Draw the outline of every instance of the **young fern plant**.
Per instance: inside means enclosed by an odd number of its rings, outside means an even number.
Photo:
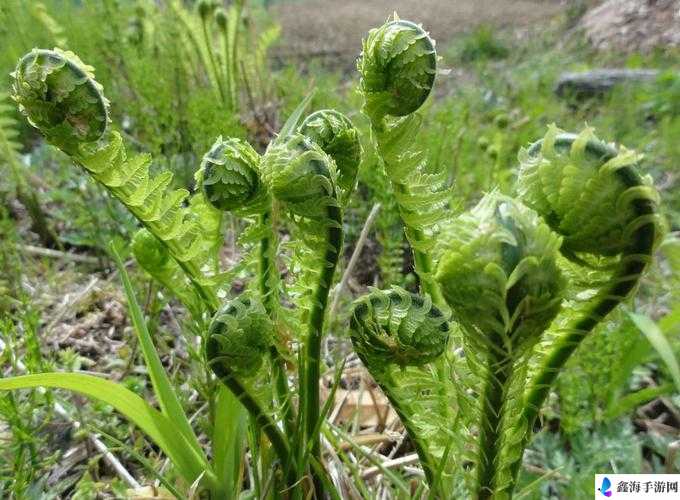
[[[434,303],[443,308],[447,307],[432,276],[434,269],[430,253],[439,223],[445,220],[450,193],[446,186],[446,172],[433,173],[428,170],[425,152],[417,149],[417,137],[423,120],[418,112],[433,88],[437,69],[435,43],[421,27],[409,21],[401,20],[395,15],[393,20],[378,28],[371,30],[363,43],[363,49],[357,64],[361,76],[360,90],[364,98],[363,112],[370,120],[372,137],[378,154],[381,158],[386,175],[390,179],[406,236],[412,248],[416,272],[420,279],[423,292],[430,295]]]
[[[590,128],[575,136],[550,127],[545,137],[521,152],[517,199],[491,192],[474,209],[452,219],[446,210],[450,193],[438,177],[428,177],[424,153],[413,146],[421,121],[417,111],[431,91],[436,69],[434,44],[419,26],[396,18],[368,34],[358,65],[366,115],[370,120],[374,144],[390,179],[421,282],[421,293],[442,310],[450,310],[451,349],[456,353],[433,360],[428,349],[422,347],[405,365],[403,359],[410,346],[401,341],[399,319],[409,313],[391,313],[394,291],[374,292],[356,302],[350,332],[356,351],[394,405],[421,458],[432,494],[479,498],[511,498],[524,453],[542,405],[562,368],[586,335],[634,291],[644,270],[650,263],[660,227],[656,206],[658,197],[648,178],[641,177],[637,168],[640,156],[624,148],[620,150],[597,139]],[[415,403],[417,396],[399,392],[420,382],[420,395],[441,392],[440,401],[455,401],[446,412]],[[424,430],[431,421],[445,422],[449,432],[439,432],[439,450],[446,435],[445,454],[432,452],[436,441]],[[411,366],[427,366],[445,365],[424,377]],[[454,480],[446,483],[448,472]]]
[[[361,151],[358,132],[346,116],[331,110],[320,111],[301,121],[308,99],[299,107],[262,159],[246,141],[219,137],[204,157],[195,179],[200,188],[195,194],[169,188],[172,175],[165,171],[151,175],[149,155],[128,156],[121,134],[109,129],[109,104],[91,69],[73,54],[59,50],[34,49],[20,60],[14,75],[13,96],[21,111],[42,134],[129,209],[143,227],[132,240],[132,251],[142,268],[181,301],[191,314],[192,329],[200,333],[204,344],[205,366],[233,394],[252,419],[254,435],[266,435],[275,459],[255,436],[251,445],[258,450],[259,469],[272,477],[278,493],[285,490],[295,498],[312,493],[321,498],[328,482],[320,454],[319,437],[321,422],[319,403],[320,353],[328,295],[342,248],[342,210],[355,186]],[[102,384],[76,374],[43,374],[29,380],[5,379],[0,390],[41,385],[74,389],[114,405],[141,428],[167,453],[190,485],[196,480],[217,499],[238,485],[239,473],[223,467],[226,450],[218,448],[230,442],[240,451],[239,439],[227,439],[214,432],[213,465],[208,461],[162,368],[135,301],[127,276],[121,268],[133,315],[147,364],[152,368],[163,412],[144,410],[147,420],[134,414],[142,404],[125,390],[109,383]],[[280,212],[286,215],[302,245],[297,260],[303,294],[291,297],[306,325],[306,333],[299,338],[305,348],[299,364],[299,406],[296,413],[285,362],[289,350],[282,316],[290,315],[280,302],[281,285],[275,256]],[[242,240],[257,247],[235,270],[222,273],[218,257],[222,239],[222,217],[227,211],[252,223]],[[248,296],[223,301],[229,278],[255,260],[255,288]],[[184,441],[173,441],[164,419],[178,417]],[[218,388],[216,415],[226,414],[228,401]],[[265,390],[269,372],[274,373],[274,391]],[[300,480],[312,473],[314,484]],[[87,385],[101,386],[102,395]],[[216,430],[225,422],[214,422]]]
[[[376,149],[389,179],[421,281],[421,293],[413,294],[397,287],[371,291],[353,305],[349,331],[355,350],[394,406],[420,457],[432,497],[510,498],[541,407],[560,372],[583,339],[634,291],[650,261],[660,232],[656,190],[638,171],[639,154],[601,142],[589,128],[575,136],[550,127],[544,138],[520,152],[517,197],[490,192],[472,209],[453,217],[448,211],[450,192],[441,176],[431,173],[414,140],[422,120],[418,112],[433,86],[437,59],[433,42],[418,25],[396,19],[369,33],[359,63],[364,104]],[[35,49],[21,59],[14,74],[13,97],[32,124],[134,214],[143,226],[132,241],[132,250],[141,267],[181,301],[191,314],[192,328],[200,333],[207,378],[218,386],[216,416],[226,416],[238,405],[249,416],[254,495],[264,497],[262,484],[274,484],[271,496],[320,497],[334,493],[323,462],[319,434],[324,423],[319,391],[327,303],[343,244],[343,211],[353,191],[362,154],[358,132],[346,116],[329,109],[301,118],[309,99],[301,104],[262,156],[244,141],[220,137],[206,154],[196,175],[197,193],[169,189],[171,173],[151,174],[149,155],[129,156],[121,135],[109,129],[109,105],[90,68],[69,51]],[[230,433],[225,421],[214,421],[210,454],[202,447],[163,368],[117,251],[113,250],[127,294],[132,317],[160,410],[118,384],[82,374],[54,373],[1,379],[0,391],[41,386],[68,388],[113,405],[143,430],[171,459],[186,486],[196,483],[212,498],[232,498],[241,491],[244,439]],[[224,212],[245,219],[250,228],[240,238],[250,251],[236,268],[222,273],[218,255]],[[294,242],[288,268],[296,283],[288,289],[278,272],[279,227],[286,224]],[[241,297],[230,296],[228,279],[237,272],[251,273],[252,285]],[[295,344],[298,348],[297,391],[287,374]],[[240,457],[228,466],[227,455]]]
[[[446,316],[433,305],[429,297],[410,293],[400,287],[392,287],[389,291],[375,290],[357,300],[353,306],[350,323],[350,336],[357,354],[386,395],[411,437],[433,492],[445,492],[450,471],[440,468],[449,452],[450,430],[447,425],[450,420],[451,405],[449,387],[439,385],[439,375],[449,369],[446,353],[449,345],[450,329]]]
[[[594,269],[604,272],[606,277],[603,283],[593,285],[592,295],[541,349],[541,356],[528,381],[522,417],[528,429],[522,446],[530,439],[530,432],[538,417],[540,409],[559,373],[587,335],[619,305],[634,293],[644,272],[652,261],[654,250],[661,237],[663,224],[657,209],[659,198],[649,176],[641,176],[638,165],[643,156],[623,147],[619,149],[598,139],[590,127],[577,134],[568,134],[551,125],[543,139],[520,151],[519,195],[528,205],[532,206],[563,239],[561,253],[583,270]],[[521,454],[512,466],[515,480],[521,464]]]

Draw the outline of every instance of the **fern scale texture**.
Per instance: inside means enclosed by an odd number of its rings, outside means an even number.
[[[236,209],[242,209],[253,204],[267,195],[261,184],[258,171],[260,158],[256,151],[246,142],[238,139],[230,138],[224,140],[220,136],[203,158],[200,169],[197,175],[206,198],[213,207],[221,211],[232,211]]]
[[[307,137],[320,146],[322,150],[334,159],[338,172],[338,186],[347,193],[353,190],[361,160],[362,150],[358,131],[346,115],[334,110],[320,110],[309,115],[298,129],[299,133]]]
[[[371,363],[394,364],[401,366],[421,366],[434,360],[443,354],[448,344],[449,334],[449,327],[444,316],[432,303],[430,298],[412,294],[397,286],[387,291],[375,290],[355,302],[350,325],[350,334],[355,348],[360,355]]]
[[[490,338],[501,339],[505,346],[495,346],[509,350],[518,347],[527,339],[534,338],[547,327],[559,311],[565,283],[557,263],[561,240],[535,212],[511,198],[492,193],[483,198],[476,207],[454,220],[441,237],[440,259],[436,271],[436,278],[455,317],[466,330],[485,339]]]
[[[296,215],[312,219],[323,219],[327,217],[327,206],[338,204],[335,198],[336,170],[335,162],[314,142],[302,135],[295,134],[282,143],[272,143],[262,159],[261,170],[262,180],[274,197],[283,203],[290,212]]]

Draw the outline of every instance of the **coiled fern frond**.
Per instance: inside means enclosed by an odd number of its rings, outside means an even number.
[[[574,310],[571,317],[559,320],[538,350],[539,354],[533,363],[524,401],[523,417],[530,429],[533,425],[540,409],[561,369],[583,340],[604,318],[633,292],[649,263],[661,233],[662,223],[657,211],[658,195],[649,178],[641,176],[638,165],[642,156],[623,148],[619,149],[596,138],[592,129],[587,128],[579,134],[567,134],[552,125],[544,138],[520,152],[519,192],[521,197],[540,214],[557,233],[563,236],[562,254],[572,262],[565,266],[576,286],[570,287],[570,298]],[[521,462],[521,455],[513,465],[513,472],[516,479]]]
[[[436,73],[437,57],[434,47],[434,42],[419,25],[396,19],[370,32],[363,44],[363,50],[358,62],[358,68],[361,74],[361,89],[364,99],[363,111],[371,121],[371,128],[377,151],[382,160],[385,172],[392,183],[401,218],[407,238],[413,249],[416,270],[420,278],[423,291],[431,295],[438,306],[446,307],[432,275],[433,269],[431,259],[427,252],[431,249],[440,223],[446,219],[450,193],[445,172],[432,172],[428,167],[425,153],[415,146],[422,119],[416,112],[426,100],[433,86]]]
[[[648,219],[639,220],[635,207],[642,201],[656,204],[658,196],[651,184],[651,179],[632,175],[632,171],[643,157],[634,151],[623,148],[619,151],[597,139],[592,128],[586,128],[578,135],[565,133],[552,125],[543,139],[519,153],[520,168],[518,183],[518,191],[521,198],[545,217],[553,229],[564,236],[563,250],[575,253],[582,252],[604,256],[615,256],[625,251],[631,244],[631,234],[639,224]]]
[[[408,21],[398,19],[395,14],[395,19],[378,28],[372,29],[363,43],[362,54],[358,62],[358,68],[361,75],[361,90],[365,97],[364,112],[374,121],[379,121],[385,116],[406,116],[418,110],[427,98],[433,86],[436,73],[436,54],[434,42],[420,26]]]
[[[561,240],[534,211],[508,197],[493,192],[483,198],[476,207],[454,220],[446,231],[437,268],[436,278],[456,320],[463,329],[462,339],[465,350],[465,366],[458,366],[459,383],[465,385],[459,389],[460,423],[467,444],[456,452],[463,457],[474,449],[474,455],[468,457],[476,466],[473,490],[485,499],[504,488],[512,476],[510,468],[518,452],[518,445],[529,431],[521,417],[521,401],[525,382],[527,362],[533,346],[560,310],[565,283],[557,263]]]
[[[130,210],[151,233],[163,242],[185,272],[209,307],[216,307],[215,291],[202,269],[209,262],[212,246],[211,240],[203,236],[203,227],[191,209],[185,207],[184,202],[189,194],[185,189],[170,190],[172,172],[165,171],[153,176],[150,172],[151,157],[145,153],[129,158],[120,133],[107,131],[109,102],[103,95],[101,85],[94,80],[93,68],[83,64],[74,54],[56,49],[52,51],[35,49],[21,59],[14,74],[13,97],[32,125],[39,129],[49,142],[63,150]]]
[[[345,115],[335,110],[320,110],[309,115],[298,128],[299,133],[307,137],[320,146],[322,150],[334,160],[338,171],[338,177],[337,182],[339,187],[343,192],[343,198],[347,199],[355,187],[358,170],[362,155],[362,149],[359,137],[359,132]]]
[[[385,291],[375,289],[354,302],[350,323],[350,335],[356,352],[393,405],[416,448],[430,483],[435,488],[436,478],[444,472],[441,462],[445,458],[451,437],[451,428],[448,429],[452,392],[445,354],[449,342],[450,330],[444,314],[433,305],[430,298],[410,293],[397,286]]]
[[[253,298],[247,297],[240,297],[224,304],[213,318],[208,331],[208,337],[206,343],[206,355],[210,367],[221,380],[226,377],[237,376],[247,378],[255,376],[263,365],[273,340],[273,325],[262,304]]]
[[[96,141],[104,135],[109,121],[108,113],[109,101],[104,97],[102,87],[94,78],[94,68],[86,65],[73,53],[54,48],[54,50],[34,49],[21,59],[12,75],[14,79],[12,90],[12,96],[19,106],[20,111],[26,116],[31,124],[42,132],[51,143],[67,152],[75,152],[80,144]]]
[[[220,136],[208,152],[204,155],[200,169],[197,173],[197,180],[201,186],[206,198],[212,206],[221,211],[233,211],[238,209],[238,212],[260,211],[264,210],[262,203],[268,201],[266,190],[259,179],[259,168],[260,158],[256,151],[247,142],[232,138],[224,139]]]

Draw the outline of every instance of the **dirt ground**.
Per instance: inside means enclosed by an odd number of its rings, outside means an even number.
[[[276,17],[280,20],[283,30],[283,39],[277,54],[284,57],[335,56],[346,57],[358,54],[361,48],[360,41],[369,29],[381,24],[396,11],[400,17],[422,23],[435,39],[444,43],[454,35],[471,30],[483,23],[501,27],[510,26],[520,28],[553,16],[565,7],[561,0],[347,0],[338,2],[333,0],[312,0],[301,2],[287,3],[276,6],[273,10]]]

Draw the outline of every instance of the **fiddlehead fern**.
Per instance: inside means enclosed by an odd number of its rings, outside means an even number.
[[[294,483],[292,460],[288,444],[275,423],[263,408],[259,400],[253,396],[254,390],[246,385],[248,380],[253,378],[260,370],[269,351],[273,338],[273,325],[263,306],[253,298],[239,297],[224,304],[213,318],[209,328],[205,348],[208,365],[218,378],[223,383],[236,395],[269,439],[283,466],[284,472],[288,474],[289,486]]]
[[[267,190],[260,180],[260,156],[246,141],[230,138],[225,140],[219,137],[203,159],[196,177],[208,202],[218,211],[231,211],[239,215],[247,217],[255,216],[259,218],[256,231],[259,235],[258,276],[259,289],[265,308],[271,319],[275,320],[278,307],[278,282],[273,251],[276,239],[270,223],[271,199]],[[292,411],[284,363],[280,353],[284,348],[283,343],[278,342],[278,346],[271,342],[270,352],[277,382],[277,396],[287,423],[292,422]]]
[[[214,316],[209,327],[208,336],[206,343],[206,353],[209,365],[220,379],[231,376],[252,377],[260,370],[272,342],[273,326],[262,305],[254,299],[245,297],[232,300],[223,306]]]
[[[435,80],[437,57],[433,41],[421,27],[410,22],[396,19],[378,28],[371,30],[363,45],[363,50],[358,62],[358,68],[361,75],[361,91],[364,97],[363,112],[370,118],[372,134],[386,173],[392,184],[405,232],[413,251],[416,270],[420,278],[423,291],[432,296],[434,302],[440,307],[446,307],[437,285],[432,278],[433,266],[428,252],[431,248],[438,225],[446,216],[449,193],[444,172],[432,173],[427,167],[425,154],[414,147],[422,119],[416,112],[422,105],[430,93]]]
[[[260,181],[258,171],[260,159],[256,151],[247,142],[237,139],[229,138],[225,140],[220,136],[203,158],[198,179],[206,198],[212,206],[221,211],[256,212],[264,210],[264,202],[268,201],[266,190]]]
[[[93,68],[84,64],[75,54],[55,48],[54,50],[33,49],[20,60],[14,73],[13,98],[18,104],[20,110],[34,127],[38,128],[52,144],[69,153],[75,152],[80,144],[97,141],[104,135],[109,121],[108,111],[110,102],[104,97],[102,87],[94,79]]]
[[[297,234],[307,247],[304,253],[305,262],[303,268],[309,272],[309,276],[300,280],[305,284],[309,283],[311,295],[301,297],[303,307],[308,306],[306,311],[307,333],[305,341],[305,366],[300,367],[301,417],[305,434],[305,443],[309,443],[313,459],[320,460],[319,439],[317,434],[320,407],[319,392],[321,342],[324,331],[325,313],[330,289],[343,244],[342,213],[338,200],[336,181],[337,176],[335,162],[319,146],[302,135],[294,134],[285,141],[272,143],[263,158],[261,165],[262,179],[272,195],[290,215],[297,227]],[[320,482],[315,480],[318,495],[322,494]]]
[[[462,329],[469,374],[460,378],[470,383],[470,389],[477,390],[474,374],[482,374],[483,389],[478,398],[470,398],[465,390],[459,391],[461,414],[472,418],[463,424],[463,429],[478,425],[476,455],[473,459],[476,466],[475,494],[480,498],[488,498],[504,489],[510,481],[509,465],[514,461],[518,441],[526,434],[525,423],[519,420],[518,400],[524,385],[525,369],[531,349],[559,311],[565,283],[557,264],[561,239],[533,211],[510,198],[493,193],[481,200],[473,210],[460,216],[452,222],[443,241],[436,276],[445,298]],[[471,435],[468,439],[473,443],[475,438]]]
[[[354,302],[350,323],[350,335],[356,352],[390,400],[415,446],[430,484],[433,489],[439,466],[438,461],[442,460],[450,433],[446,427],[449,412],[448,387],[440,376],[446,365],[443,355],[447,348],[450,332],[445,316],[433,305],[430,298],[412,294],[398,287],[394,287],[387,291],[375,290]]]
[[[357,174],[362,155],[362,150],[358,131],[345,115],[335,110],[320,110],[309,115],[299,127],[298,132],[307,137],[320,146],[322,150],[334,160],[338,171],[337,185],[343,192],[343,198],[347,199],[353,190],[356,183]]]
[[[560,371],[583,339],[619,304],[631,294],[651,260],[655,245],[659,238],[661,225],[657,210],[658,195],[648,177],[641,177],[637,166],[642,156],[624,148],[618,149],[597,139],[590,128],[577,135],[564,133],[552,125],[544,138],[520,152],[519,194],[541,214],[554,230],[564,237],[562,253],[577,263],[591,267],[612,268],[611,277],[585,306],[577,318],[568,324],[551,343],[544,347],[545,354],[530,380],[525,398],[524,419],[531,429],[541,407]],[[521,453],[513,466],[515,477],[521,464]],[[527,444],[530,436],[526,435],[523,445]]]
[[[421,107],[430,93],[434,83],[437,59],[434,42],[421,27],[409,21],[396,19],[376,29],[372,29],[363,44],[363,51],[358,63],[358,68],[361,75],[361,89],[365,99],[364,111],[373,123],[378,123],[386,116],[402,117],[413,113]]]
[[[172,190],[168,188],[173,175],[167,170],[153,177],[149,170],[152,158],[143,154],[129,158],[120,134],[107,131],[108,113],[108,100],[103,96],[101,86],[95,81],[92,68],[83,64],[75,55],[55,49],[54,51],[35,49],[21,59],[14,73],[13,97],[30,122],[44,134],[48,141],[66,153],[133,213],[151,233],[163,242],[209,308],[215,309],[217,305],[216,295],[208,276],[201,271],[211,252],[212,243],[203,236],[203,227],[191,209],[184,207],[183,203],[189,193],[184,189]]]

